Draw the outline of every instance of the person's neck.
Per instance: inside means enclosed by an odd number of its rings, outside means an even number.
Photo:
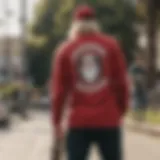
[[[95,32],[89,31],[91,32],[81,32],[77,33],[76,37],[79,38],[83,37],[87,37],[94,36],[98,34],[99,33]]]

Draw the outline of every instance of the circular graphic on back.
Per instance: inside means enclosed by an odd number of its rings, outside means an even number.
[[[86,83],[94,83],[98,81],[101,76],[102,65],[101,64],[101,57],[97,55],[86,54],[88,55],[83,55],[79,57],[78,64],[78,66],[79,78]]]

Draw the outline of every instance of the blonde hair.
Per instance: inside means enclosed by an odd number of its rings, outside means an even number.
[[[94,20],[78,20],[76,21],[75,21],[72,23],[68,33],[68,38],[75,38],[77,34],[82,34],[95,33],[100,32],[100,27],[98,23]]]

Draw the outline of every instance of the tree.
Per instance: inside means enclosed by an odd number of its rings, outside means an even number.
[[[28,48],[29,70],[36,84],[36,85],[41,86],[45,84],[49,75],[50,61],[52,54],[53,49],[56,44],[59,37],[57,37],[53,34],[54,26],[54,15],[58,9],[58,5],[56,0],[41,0],[37,5],[35,11],[35,18],[30,26],[30,30],[28,38]]]
[[[136,6],[136,13],[137,19],[141,22],[145,22],[147,19],[147,0],[142,0],[138,1],[138,2]]]
[[[129,3],[129,2],[122,0],[101,0],[97,1],[90,0],[86,1],[93,6],[94,6],[97,12],[97,16],[98,20],[101,24],[103,31],[105,31],[105,32],[115,36],[120,41],[125,53],[127,60],[129,65],[133,59],[133,55],[135,51],[136,47],[136,38],[137,38],[136,34],[137,34],[134,29],[134,25],[136,21],[136,11],[132,4]]]
[[[30,52],[30,70],[35,79],[35,82],[39,84],[39,85],[43,85],[46,81],[48,77],[49,72],[50,64],[49,60],[51,59],[52,51],[60,40],[65,37],[65,33],[69,26],[71,21],[71,16],[73,11],[77,4],[88,3],[92,5],[96,9],[98,21],[101,23],[102,28],[105,32],[115,36],[119,39],[126,54],[127,59],[130,64],[136,47],[136,34],[134,30],[133,25],[135,22],[136,18],[135,10],[130,4],[123,0],[81,0],[60,0],[62,1],[56,0],[41,0],[38,5],[35,12],[36,16],[34,21],[30,30],[30,35],[28,43],[28,52]],[[40,72],[39,64],[44,65]]]
[[[152,88],[155,84],[157,68],[156,67],[157,49],[156,43],[157,37],[156,39],[158,24],[157,22],[158,18],[158,12],[160,9],[160,2],[157,0],[148,0],[147,3],[147,7],[148,23],[148,65],[149,63],[148,68],[149,72],[148,77],[149,87]]]

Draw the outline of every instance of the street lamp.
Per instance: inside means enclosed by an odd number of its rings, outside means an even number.
[[[3,24],[4,24],[5,29],[4,32],[4,45],[3,43],[4,51],[3,49],[4,55],[4,65],[5,65],[4,67],[6,71],[8,76],[8,80],[11,80],[12,73],[11,68],[11,53],[10,36],[8,30],[9,32],[9,30],[8,26],[9,28],[8,20],[12,15],[12,11],[10,10],[8,6],[9,6],[8,0],[4,0],[3,3],[3,7],[5,15],[5,16],[4,20],[5,19]]]
[[[20,2],[20,17],[21,33],[21,39],[20,37],[21,42],[20,40],[21,46],[21,59],[22,65],[23,71],[22,69],[23,74],[26,74],[27,70],[27,62],[26,58],[27,60],[26,49],[26,34],[27,30],[26,26],[27,20],[27,0],[19,0]]]

